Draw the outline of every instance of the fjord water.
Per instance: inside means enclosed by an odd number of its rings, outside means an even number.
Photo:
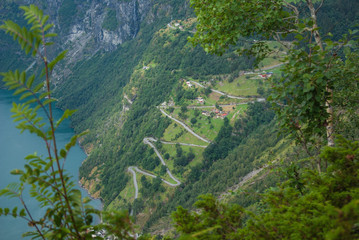
[[[21,134],[19,130],[15,128],[15,124],[11,118],[12,113],[10,111],[12,104],[17,98],[12,96],[8,91],[0,89],[0,189],[4,188],[10,183],[18,181],[18,177],[10,174],[10,171],[17,168],[22,169],[25,162],[24,157],[35,152],[45,155],[45,147],[42,140],[36,136],[25,132]],[[0,216],[0,239],[13,240],[21,239],[21,234],[27,231],[34,229],[27,226],[27,222],[21,218],[17,218]],[[78,145],[71,149],[65,165],[66,170],[74,177],[73,180],[77,183],[79,168],[86,155]],[[59,128],[56,136],[59,147],[63,147],[70,139],[74,134],[69,121],[64,121],[61,127]],[[25,200],[29,206],[35,219],[39,217],[44,210],[39,208],[36,201],[25,195]],[[19,199],[9,199],[0,196],[0,208],[8,207],[11,209],[16,206],[22,209]],[[63,114],[61,110],[55,108],[54,114],[56,120]],[[93,199],[92,204],[95,208],[101,208],[101,202]],[[83,194],[88,196],[85,190],[81,189]]]

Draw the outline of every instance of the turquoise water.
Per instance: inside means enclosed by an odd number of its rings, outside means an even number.
[[[35,152],[41,155],[46,153],[44,145],[42,140],[36,136],[25,132],[21,134],[19,130],[15,128],[15,123],[12,122],[10,110],[12,106],[12,102],[16,100],[9,92],[0,89],[0,189],[5,188],[9,183],[17,181],[18,177],[10,175],[10,171],[16,168],[22,169],[25,162],[24,157]],[[21,239],[21,234],[31,229],[25,220],[18,218],[6,217],[0,216],[0,239],[13,240]],[[87,157],[78,145],[71,149],[70,153],[66,161],[65,167],[71,174],[76,182],[78,181],[78,170],[83,160]],[[59,147],[63,147],[70,139],[74,134],[69,121],[64,121],[62,125],[58,130],[57,135],[57,140]],[[33,217],[41,216],[43,210],[39,208],[37,202],[25,195],[25,200],[31,210]],[[8,207],[11,208],[21,205],[19,199],[7,199],[1,196],[0,201],[0,208]],[[56,109],[54,112],[55,119],[58,119],[62,114],[62,110]],[[93,200],[92,205],[97,208],[101,208],[101,202],[98,200]],[[82,189],[83,195],[87,195],[86,191]]]

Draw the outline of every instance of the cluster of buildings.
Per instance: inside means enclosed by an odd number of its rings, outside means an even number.
[[[213,109],[209,111],[202,111],[202,115],[207,116],[213,116],[215,118],[219,118],[223,119],[230,113],[222,111],[221,111],[217,109]]]
[[[270,78],[273,74],[273,72],[267,72],[265,73],[259,74],[258,76],[264,79]]]
[[[186,81],[187,86],[190,88],[194,85],[189,81]]]
[[[205,101],[204,100],[202,97],[197,97],[196,99],[199,104],[204,104]]]
[[[174,26],[180,28],[178,29],[183,30],[183,26],[180,25],[180,23],[174,23]]]
[[[164,107],[174,107],[175,105],[174,101],[173,100],[169,100],[168,102],[165,101],[159,106]]]

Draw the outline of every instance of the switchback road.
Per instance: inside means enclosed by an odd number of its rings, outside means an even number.
[[[162,109],[160,109],[161,112],[168,117],[178,123],[186,129],[186,130],[199,139],[205,142],[210,143],[210,141],[204,138],[197,134],[184,123],[180,121],[168,114]]]

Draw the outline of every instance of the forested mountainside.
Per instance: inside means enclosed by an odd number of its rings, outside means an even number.
[[[287,136],[279,133],[273,111],[263,98],[268,95],[267,77],[279,78],[281,61],[286,55],[286,49],[274,41],[269,41],[277,51],[259,64],[259,68],[254,66],[255,58],[239,56],[230,48],[223,56],[208,55],[200,46],[194,47],[186,40],[197,30],[195,16],[186,0],[114,0],[100,1],[59,0],[47,1],[35,0],[31,1],[4,1],[0,3],[0,19],[18,19],[18,5],[33,3],[44,9],[55,24],[58,37],[52,51],[56,53],[69,48],[66,60],[53,74],[54,93],[59,100],[58,107],[78,110],[72,118],[72,125],[77,133],[89,130],[89,134],[80,141],[88,155],[80,170],[81,182],[95,197],[100,197],[107,209],[128,209],[133,215],[137,224],[146,231],[161,233],[170,228],[169,214],[179,205],[190,208],[199,194],[210,193],[228,202],[240,203],[243,207],[252,207],[259,199],[259,194],[286,178],[275,171],[277,165],[288,164],[278,160],[302,157]],[[347,0],[338,1],[333,0],[326,3],[318,16],[322,33],[332,32],[337,37],[348,30],[352,23],[358,22],[359,2]],[[18,58],[15,45],[2,32],[0,36],[1,71],[19,66],[30,71],[39,71],[34,63],[24,58]],[[246,194],[230,194],[242,185],[246,190]],[[247,39],[237,45],[251,46],[255,39]]]
[[[60,71],[54,75],[54,79],[55,83],[62,80],[70,72],[67,67],[81,60],[88,59],[98,52],[114,51],[121,44],[136,37],[142,25],[146,26],[150,24],[153,26],[159,25],[166,18],[177,18],[181,16],[185,16],[189,10],[185,1],[156,1],[156,2],[148,0],[124,1],[111,0],[107,1],[92,1],[60,0],[42,1],[44,0],[16,1],[10,0],[0,2],[0,15],[2,20],[11,19],[20,21],[20,23],[25,24],[25,20],[21,20],[21,12],[18,6],[28,4],[35,4],[45,11],[50,17],[51,22],[55,24],[55,32],[60,35],[56,40],[56,46],[51,51],[58,52],[65,49],[69,50],[67,54],[66,65],[62,66]],[[16,49],[17,45],[9,40],[11,38],[2,31],[1,36],[2,43],[1,46],[2,56],[6,56],[6,62],[4,57],[0,60],[4,61],[3,68],[14,66],[14,63],[19,62],[17,58],[20,54]],[[16,54],[9,54],[10,50]]]

